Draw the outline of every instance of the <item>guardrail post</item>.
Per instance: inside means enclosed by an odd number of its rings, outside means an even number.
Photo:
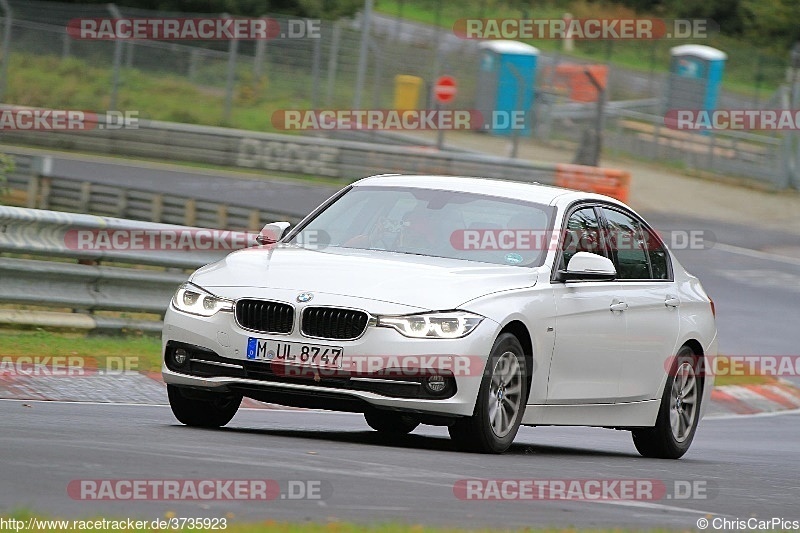
[[[188,199],[185,204],[184,217],[184,224],[188,226],[194,226],[196,223],[197,208],[196,207],[196,199]]]
[[[40,182],[40,188],[39,209],[49,209],[50,201],[50,197],[52,182],[51,178],[47,177],[41,177]]]
[[[90,207],[91,191],[92,183],[85,180],[81,185],[78,208],[80,212],[86,213],[90,213]]]
[[[217,208],[217,214],[216,212],[217,220],[217,226],[220,228],[226,228],[228,219],[228,208],[226,204],[220,204]]]
[[[156,222],[161,222],[163,214],[163,201],[164,199],[162,194],[155,194],[152,200],[151,213],[151,221]]]
[[[116,217],[124,218],[126,214],[128,201],[127,196],[127,189],[119,189],[117,196],[117,202]]]
[[[260,213],[258,209],[254,209],[250,211],[248,218],[248,230],[253,231],[259,231],[262,229],[261,224],[261,220]]]
[[[34,171],[29,177],[27,192],[26,205],[27,208],[36,208],[38,198],[39,190],[39,177]]]

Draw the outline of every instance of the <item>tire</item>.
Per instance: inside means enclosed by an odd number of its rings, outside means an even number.
[[[672,363],[662,399],[655,426],[651,428],[636,429],[632,431],[634,445],[642,456],[650,458],[677,459],[681,457],[688,451],[697,428],[702,394],[702,382],[695,372],[697,357],[689,346],[683,346]]]
[[[412,432],[420,423],[411,416],[397,412],[377,410],[369,410],[363,414],[367,423],[372,429],[381,433],[397,435],[403,435]]]
[[[451,437],[459,450],[482,453],[502,453],[510,447],[518,431],[521,422],[528,396],[527,383],[527,369],[522,346],[514,335],[506,333],[499,336],[493,345],[477,398],[474,411],[471,417],[459,419],[447,428]]]
[[[197,398],[187,397],[182,388],[172,385],[167,385],[169,401],[173,413],[177,420],[190,427],[217,428],[226,425],[235,415],[242,401],[242,395],[225,395],[218,393],[209,393],[197,396]],[[198,399],[204,396],[208,399]]]

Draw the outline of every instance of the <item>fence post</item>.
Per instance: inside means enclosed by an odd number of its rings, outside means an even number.
[[[321,57],[321,35],[313,39],[312,76],[312,92],[311,99],[312,109],[316,109],[318,106],[319,84]]]
[[[114,45],[112,84],[109,108],[111,110],[117,110],[118,92],[123,49],[123,40],[116,39]],[[109,3],[107,7],[113,18],[119,19],[122,18],[122,14],[113,3]]]
[[[333,32],[331,46],[329,54],[327,70],[328,72],[326,98],[326,106],[331,106],[336,78],[336,74],[338,63],[338,55],[341,32],[341,27],[339,21],[335,21],[333,24]]]
[[[263,73],[263,64],[265,56],[266,50],[266,42],[263,38],[256,41],[255,48],[255,53],[253,63],[253,77],[256,82],[260,79]]]
[[[71,38],[68,33],[65,32],[62,36],[62,60],[66,59],[70,56],[71,44]]]
[[[11,34],[13,19],[13,12],[7,0],[0,0],[0,8],[2,8],[4,21],[2,48],[2,57],[0,57],[0,62],[2,62],[2,66],[0,66],[0,101],[5,100],[8,75],[9,50],[11,43]]]
[[[366,75],[368,47],[373,3],[373,0],[365,0],[363,14],[362,12],[361,34],[357,74],[356,79],[356,84],[353,103],[353,109],[360,109],[362,93]]]
[[[226,89],[223,116],[223,124],[230,124],[232,103],[235,81],[235,72],[238,44],[238,39],[231,39],[229,45],[227,70],[226,79]],[[227,19],[229,16],[227,13],[222,16]]]

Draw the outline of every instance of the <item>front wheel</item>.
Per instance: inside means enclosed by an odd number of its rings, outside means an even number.
[[[527,400],[527,370],[522,346],[514,335],[506,333],[498,337],[491,351],[486,370],[479,391],[473,415],[467,418],[459,419],[448,428],[449,434],[460,450],[484,453],[501,453],[508,449],[515,438],[521,422]]]
[[[209,428],[217,428],[226,425],[235,415],[242,401],[242,395],[215,393],[205,393],[199,392],[194,394],[190,391],[173,385],[167,385],[168,396],[172,412],[179,421],[187,426]]]
[[[697,357],[689,346],[683,346],[671,366],[656,422],[655,427],[632,430],[633,443],[642,456],[652,458],[678,459],[688,451],[692,441],[698,424],[702,391],[701,383],[695,371]]]

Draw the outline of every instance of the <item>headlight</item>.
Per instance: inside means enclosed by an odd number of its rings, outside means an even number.
[[[482,316],[459,311],[439,312],[413,315],[397,316],[380,316],[377,320],[377,327],[392,327],[405,336],[415,338],[460,338],[469,334],[483,320]]]
[[[208,317],[212,316],[220,311],[233,311],[233,301],[221,298],[214,295],[193,284],[186,282],[181,285],[172,299],[172,303],[175,308],[186,313]]]

